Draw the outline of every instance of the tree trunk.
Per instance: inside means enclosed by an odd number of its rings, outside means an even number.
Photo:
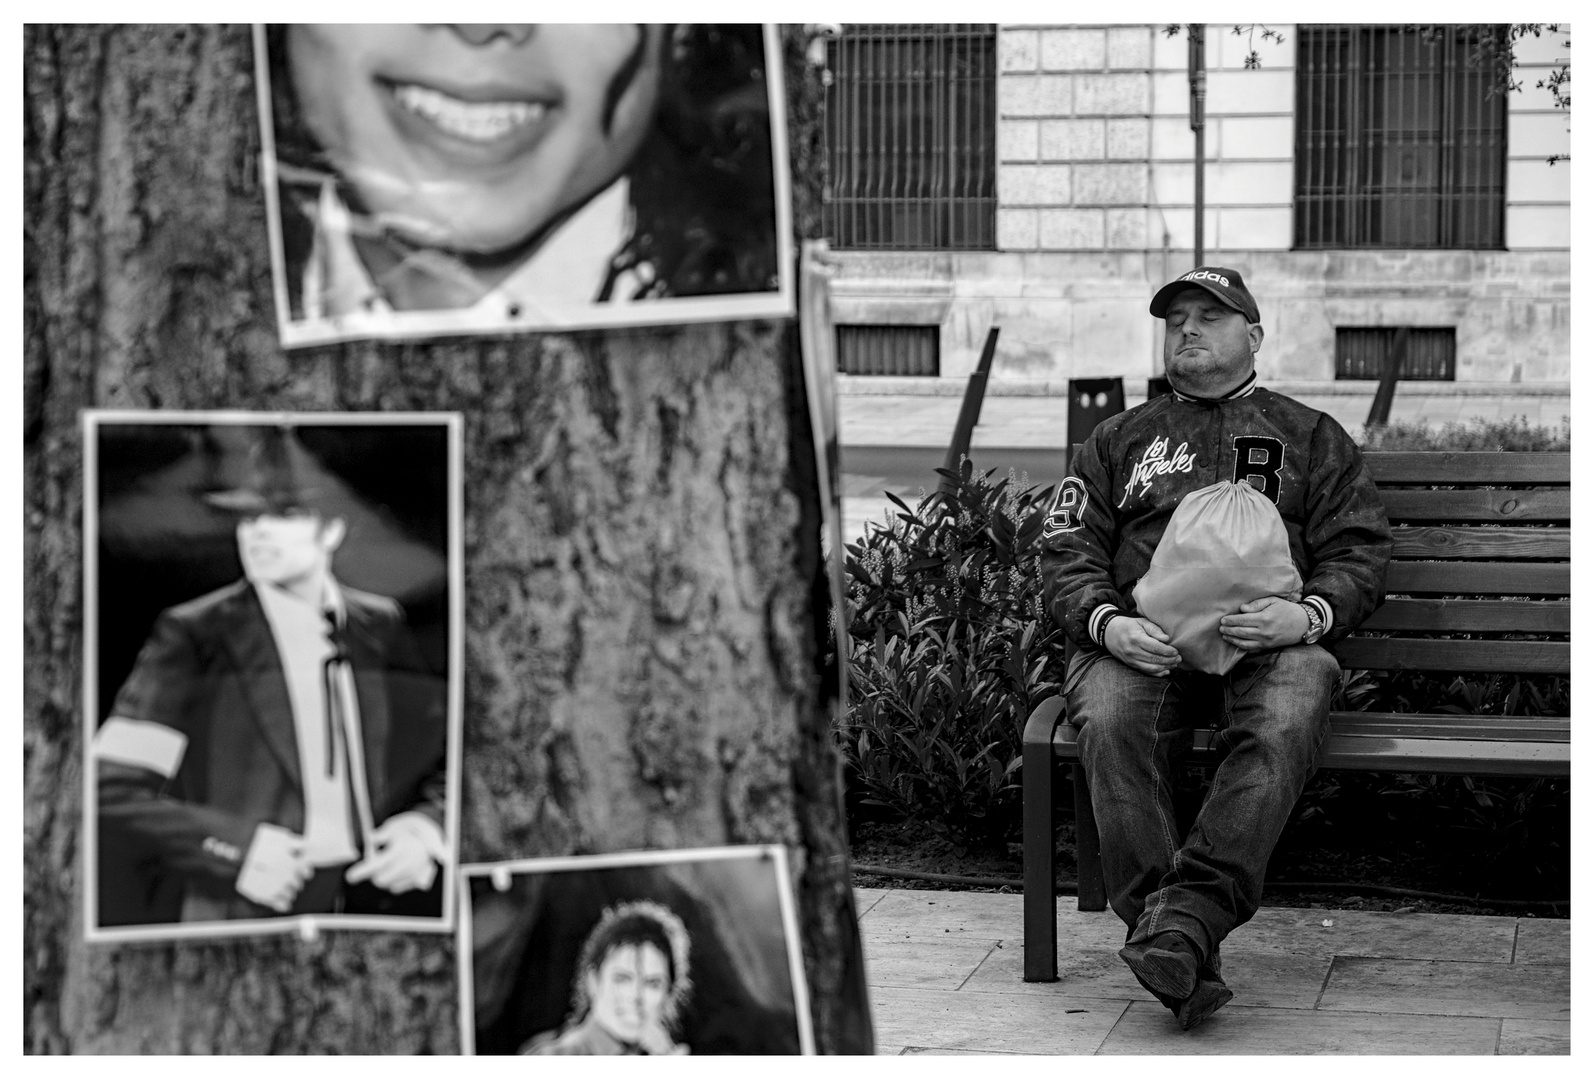
[[[459,1049],[456,950],[451,936],[337,931],[309,944],[289,936],[185,944],[83,945],[80,832],[82,771],[82,408],[456,411],[465,416],[465,697],[461,861],[625,850],[778,841],[791,852],[817,1043],[823,1052],[870,1051],[826,683],[819,668],[826,624],[814,465],[795,328],[784,322],[745,322],[629,332],[454,339],[414,344],[355,343],[284,354],[276,342],[250,36],[247,27],[32,26],[25,28],[25,1042],[31,1052],[453,1053]],[[820,87],[801,59],[802,36],[789,28],[785,43],[797,231],[818,233]]]

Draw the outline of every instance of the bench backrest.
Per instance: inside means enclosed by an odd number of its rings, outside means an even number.
[[[1570,454],[1533,452],[1367,452],[1364,458],[1381,492],[1396,539],[1384,603],[1356,632],[1333,646],[1342,664],[1349,668],[1465,672],[1570,673]],[[1434,634],[1468,634],[1468,638],[1435,638]]]
[[[1344,667],[1353,669],[1568,674],[1570,669],[1571,454],[1554,452],[1390,452],[1366,452],[1363,457],[1381,492],[1394,535],[1393,559],[1387,577],[1386,602],[1353,633],[1330,646]]]

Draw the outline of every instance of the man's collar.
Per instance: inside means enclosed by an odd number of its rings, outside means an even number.
[[[320,611],[332,614],[336,623],[342,625],[346,618],[346,606],[342,592],[334,578],[329,573],[325,576],[321,600],[312,605],[277,585],[264,581],[250,581],[266,608],[296,605],[315,608]]]
[[[1171,390],[1179,399],[1187,401],[1213,403],[1231,400],[1250,395],[1256,389],[1257,377],[1254,369],[1243,383],[1227,393],[1215,398],[1205,398],[1181,392],[1171,386]]]

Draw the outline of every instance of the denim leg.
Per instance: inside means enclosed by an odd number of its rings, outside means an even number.
[[[1147,903],[1131,940],[1143,940],[1170,928],[1191,935],[1205,955],[1211,954],[1229,932],[1253,916],[1260,902],[1265,866],[1303,788],[1313,772],[1327,729],[1328,704],[1339,673],[1335,659],[1322,647],[1299,645],[1244,658],[1225,678],[1223,726],[1217,738],[1222,757],[1205,802],[1172,867]]]
[[[1170,766],[1190,744],[1190,732],[1179,718],[1187,680],[1180,672],[1161,679],[1139,673],[1101,649],[1081,649],[1071,660],[1064,690],[1068,719],[1079,727],[1080,757],[1088,778],[1092,805],[1101,837],[1102,871],[1109,904],[1132,931],[1140,920],[1146,900],[1173,867],[1180,847],[1171,794]]]

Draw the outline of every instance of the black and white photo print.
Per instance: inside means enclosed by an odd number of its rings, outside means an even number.
[[[783,847],[749,846],[528,860],[461,867],[462,908],[458,950],[461,967],[462,1045],[467,1053],[547,1055],[741,1055],[814,1053],[807,994]]]
[[[558,330],[784,316],[793,313],[790,206],[780,54],[773,26],[753,24],[552,24],[280,25],[257,27],[256,48],[263,154],[280,336],[288,347],[349,339]]]
[[[450,414],[91,413],[85,413],[85,829],[87,841],[86,937],[105,941],[310,931],[318,927],[451,931],[458,808],[461,563],[460,423]]]

